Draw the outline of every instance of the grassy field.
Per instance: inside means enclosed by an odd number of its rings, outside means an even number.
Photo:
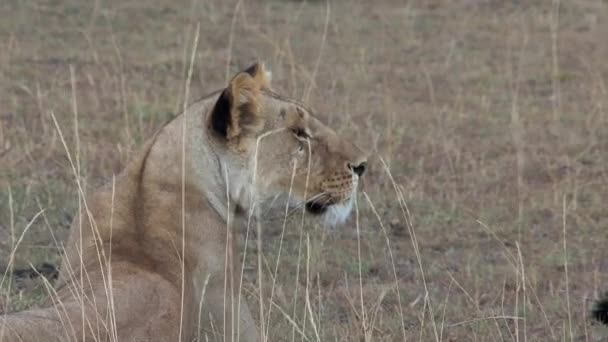
[[[591,323],[588,312],[595,298],[608,288],[608,2],[599,0],[555,1],[460,0],[456,1],[293,1],[149,0],[145,1],[1,0],[0,11],[0,270],[7,267],[15,241],[28,228],[15,254],[15,268],[59,262],[59,250],[77,206],[76,186],[53,116],[64,134],[71,153],[77,155],[88,191],[111,179],[149,136],[183,107],[188,62],[198,24],[200,28],[189,101],[224,86],[228,75],[259,58],[272,68],[274,90],[298,98],[307,97],[324,121],[373,155],[359,200],[359,232],[354,218],[338,230],[326,231],[311,222],[305,227],[311,244],[301,243],[299,225],[289,225],[281,254],[275,299],[312,340],[337,341],[599,341],[608,339],[608,330]],[[39,281],[20,280],[0,288],[0,313],[38,305],[47,295]],[[265,285],[269,282],[279,249],[280,225],[267,223],[264,234]],[[292,325],[276,309],[270,320],[270,341],[292,340]],[[252,255],[246,288],[252,306],[257,307],[255,260]],[[305,315],[303,288],[308,288],[319,338]]]

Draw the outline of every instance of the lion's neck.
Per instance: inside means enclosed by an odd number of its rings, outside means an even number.
[[[241,168],[231,167],[227,154],[219,144],[215,143],[209,132],[205,127],[202,113],[187,112],[185,116],[186,126],[190,128],[188,136],[191,151],[188,157],[190,164],[190,170],[193,181],[201,188],[208,203],[222,218],[224,222],[233,220],[234,213],[239,209],[248,206],[248,178],[241,174]]]
[[[146,169],[146,174],[158,179],[163,179],[163,182],[171,181],[175,188],[181,189],[182,182],[184,178],[188,189],[200,193],[204,201],[209,208],[216,212],[223,222],[233,221],[234,212],[240,209],[248,210],[250,197],[249,184],[247,176],[239,173],[241,168],[232,168],[221,146],[216,145],[205,126],[204,116],[213,103],[214,98],[193,105],[182,115],[166,126],[158,137],[154,147],[148,159],[148,164],[154,164],[154,169]],[[185,149],[186,158],[182,161],[182,153]]]

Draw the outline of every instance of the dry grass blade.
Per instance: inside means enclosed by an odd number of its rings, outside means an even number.
[[[489,317],[485,317],[459,322],[449,325],[448,324],[448,328],[456,327],[462,325],[469,324],[481,321],[488,320],[502,319],[518,321],[519,320],[523,320],[523,318],[522,317],[508,316],[493,316]]]
[[[310,77],[309,85],[305,90],[303,97],[303,101],[308,102],[312,91],[315,85],[315,81],[316,75],[318,71],[324,48],[325,48],[327,36],[327,33],[331,11],[330,2],[327,0],[326,3],[326,7],[324,27],[318,55],[314,67],[313,71]]]
[[[185,190],[186,178],[186,120],[182,120],[182,128],[181,173],[181,196],[182,209],[181,213],[182,231],[182,251],[181,255],[185,257],[185,248],[186,244],[185,240],[186,222],[186,188]],[[189,100],[190,84],[191,83],[195,57],[198,47],[198,43],[200,31],[200,24],[198,22],[193,44],[188,72],[184,87],[184,99],[183,110],[185,111],[188,105]],[[183,321],[184,317],[185,271],[185,266],[184,257],[181,257],[181,267],[182,265],[181,273],[182,277],[181,286],[180,323],[179,336],[180,342],[182,338]]]
[[[401,209],[403,217],[408,227],[413,248],[415,252],[424,287],[425,291],[425,306],[428,305],[433,329],[434,336],[436,341],[439,341],[439,337],[433,311],[432,305],[430,301],[429,292],[422,261],[414,228],[411,222],[411,217],[403,196],[394,179],[387,165],[382,158],[380,158],[386,172],[389,177],[397,195],[397,199]]]
[[[272,283],[270,295],[269,302],[273,302],[274,295],[276,282],[283,244],[283,240],[287,223],[288,214],[289,210],[289,205],[292,194],[293,184],[295,178],[297,166],[297,162],[294,162],[290,184],[287,201],[285,207],[285,211],[279,244],[279,248],[277,254],[275,266],[272,278]],[[270,320],[272,310],[272,306],[269,306],[268,310],[265,335],[268,339],[269,334]]]
[[[563,241],[564,265],[564,271],[566,291],[566,301],[568,324],[568,329],[570,340],[574,338],[572,326],[572,320],[570,302],[570,292],[569,279],[568,266],[569,260],[568,260],[567,237],[567,226],[566,221],[567,213],[566,198],[564,195],[562,203],[563,212],[562,215]]]
[[[381,227],[384,237],[386,241],[386,245],[389,253],[393,275],[395,282],[395,291],[397,295],[398,301],[399,312],[403,337],[403,340],[406,341],[407,339],[404,314],[403,313],[402,301],[401,296],[399,285],[399,280],[397,274],[393,253],[388,235],[385,227],[373,203],[366,192],[362,192],[377,219]]]
[[[12,283],[12,270],[15,258],[16,252],[19,246],[22,242],[24,237],[32,225],[41,214],[43,214],[44,210],[40,210],[30,221],[26,226],[20,236],[15,242],[13,237],[12,239],[12,249],[9,256],[8,264],[0,282],[0,288],[2,288],[6,279],[8,273],[8,281]],[[6,321],[2,319],[2,324],[0,327],[0,341],[4,337],[5,331],[5,325]],[[9,191],[9,201],[12,201],[12,196]],[[10,290],[10,284],[9,286],[9,292]]]
[[[310,254],[311,256],[310,249],[310,237],[307,233],[306,240],[307,251],[306,258],[306,273],[305,304],[308,311],[308,316],[312,327],[315,334],[316,340],[318,342],[322,341],[321,340],[317,326],[317,323],[315,322],[314,315],[313,311],[311,307],[310,292]]]

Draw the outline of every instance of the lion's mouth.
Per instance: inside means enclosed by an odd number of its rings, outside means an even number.
[[[354,196],[350,195],[340,199],[322,196],[308,200],[305,205],[306,211],[312,215],[324,217],[325,222],[328,227],[333,227],[346,221],[353,209],[354,201]]]
[[[331,197],[326,194],[323,194],[307,201],[305,207],[308,212],[314,215],[319,215],[324,214],[332,207],[349,201],[349,196],[343,199],[339,199]]]
[[[306,203],[305,207],[307,211],[308,212],[315,215],[320,215],[326,212],[329,207],[331,204],[324,201],[325,202],[311,200]]]

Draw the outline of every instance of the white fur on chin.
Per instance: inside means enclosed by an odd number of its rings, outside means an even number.
[[[351,213],[353,209],[354,199],[354,193],[349,199],[349,200],[342,203],[331,205],[327,210],[324,216],[325,223],[328,227],[333,228],[340,224],[342,224],[347,220]]]

